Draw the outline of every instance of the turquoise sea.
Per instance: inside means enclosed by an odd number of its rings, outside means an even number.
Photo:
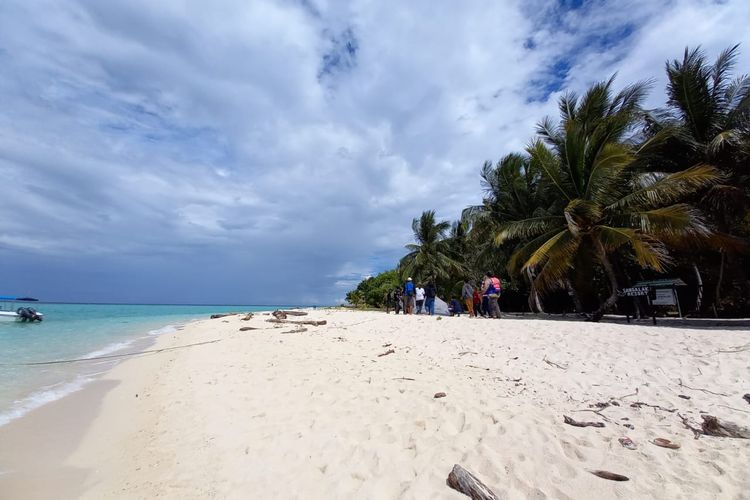
[[[107,360],[32,366],[24,366],[29,363],[93,357],[130,352],[141,349],[159,334],[173,332],[182,324],[195,319],[205,319],[214,313],[236,311],[268,311],[282,306],[213,306],[82,304],[26,303],[44,314],[44,321],[40,323],[0,322],[0,426],[38,407],[79,389],[99,374],[109,369],[117,361]]]

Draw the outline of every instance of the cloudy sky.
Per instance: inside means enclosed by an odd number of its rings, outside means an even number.
[[[0,7],[0,293],[32,294],[47,300],[182,303],[288,303],[325,304],[336,302],[363,276],[392,267],[410,240],[410,221],[426,209],[436,209],[440,218],[453,219],[481,198],[478,171],[483,162],[524,147],[540,117],[555,113],[555,101],[564,89],[579,90],[618,71],[618,84],[654,78],[649,106],[661,106],[664,100],[664,61],[681,56],[685,46],[702,45],[711,58],[730,44],[743,43],[739,70],[750,72],[750,3],[746,0],[603,0],[591,1],[511,0],[448,2],[421,1],[117,0],[5,0]]]

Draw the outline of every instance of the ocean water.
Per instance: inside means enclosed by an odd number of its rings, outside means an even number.
[[[42,323],[0,322],[0,426],[44,404],[55,400],[79,389],[120,360],[106,360],[31,366],[24,363],[31,363],[94,357],[137,351],[158,335],[176,331],[182,324],[195,319],[204,319],[215,313],[237,311],[269,311],[282,306],[203,306],[157,305],[59,304],[35,303],[30,305],[45,315]]]

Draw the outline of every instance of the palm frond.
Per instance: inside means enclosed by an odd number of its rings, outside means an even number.
[[[721,172],[715,167],[708,165],[697,165],[688,169],[661,177],[645,174],[640,176],[641,184],[628,194],[606,207],[607,211],[615,212],[619,209],[627,207],[638,209],[646,209],[665,205],[677,202],[694,193],[698,190],[720,181],[723,177]]]

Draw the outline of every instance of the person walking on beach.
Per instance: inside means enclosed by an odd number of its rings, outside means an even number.
[[[383,300],[386,314],[389,314],[389,312],[391,305],[392,297],[391,292],[386,291],[388,292],[385,292]]]
[[[422,312],[425,296],[425,291],[421,284],[418,284],[415,291],[416,305],[416,314],[421,314]]]
[[[476,316],[473,305],[473,296],[474,290],[473,288],[467,279],[465,279],[462,290],[462,298],[466,306],[469,316]]]
[[[394,301],[394,307],[395,313],[397,316],[402,309],[403,304],[402,303],[402,293],[400,287],[398,287],[393,291]]]
[[[430,281],[425,288],[425,306],[427,314],[431,316],[434,315],[434,308],[436,293],[436,288],[432,281]]]
[[[415,289],[414,284],[410,276],[404,286],[404,314],[412,314],[413,312]]]
[[[487,301],[487,311],[490,318],[500,319],[500,313],[498,301],[501,286],[497,277],[495,277],[493,273],[487,271],[482,288],[483,294]]]

